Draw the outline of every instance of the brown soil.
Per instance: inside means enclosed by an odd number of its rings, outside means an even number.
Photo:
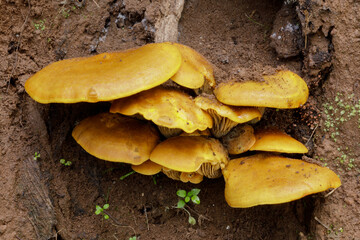
[[[120,0],[91,1],[79,0],[51,1],[39,0],[0,0],[0,101],[0,157],[0,239],[128,239],[136,234],[139,239],[360,239],[360,148],[359,113],[360,79],[360,5],[359,1],[326,1],[300,0],[283,8],[283,1],[267,0],[186,0],[181,14],[182,1]],[[256,125],[276,125],[307,145],[310,151],[302,159],[331,167],[341,178],[343,185],[328,197],[321,193],[290,203],[241,209],[231,209],[224,200],[224,183],[223,179],[207,180],[198,185],[184,184],[158,174],[155,185],[151,177],[134,174],[120,181],[119,177],[131,171],[129,165],[106,162],[89,155],[72,139],[71,132],[76,123],[88,116],[108,110],[110,104],[52,104],[44,105],[34,102],[25,92],[24,83],[31,75],[52,62],[66,58],[85,56],[139,46],[160,39],[178,38],[178,42],[191,46],[205,56],[215,65],[217,82],[233,78],[256,78],[278,67],[289,69],[301,75],[307,82],[310,89],[309,102],[299,110],[267,110],[263,119]],[[177,202],[176,189],[189,190],[194,187],[200,188],[201,205],[191,206],[191,213],[199,222],[194,226],[188,225],[186,213],[173,208]],[[107,220],[94,214],[96,204],[102,205],[107,202],[111,205],[108,211],[113,219]],[[169,30],[160,28],[162,19],[171,19],[175,26]],[[345,114],[355,106],[355,114],[340,120],[343,107]],[[72,161],[72,167],[62,166],[58,161],[63,158]],[[328,104],[339,109],[333,116],[328,113]],[[33,160],[34,152],[42,154],[39,159]],[[327,125],[330,117],[333,125]],[[343,98],[344,106],[338,100]],[[176,26],[181,15],[177,31]]]

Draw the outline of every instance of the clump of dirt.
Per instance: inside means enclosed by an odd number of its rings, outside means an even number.
[[[352,119],[338,126],[339,138],[335,143],[329,132],[324,131],[326,116],[324,102],[342,108],[336,100],[337,93],[354,93],[350,108],[359,102],[360,51],[356,48],[360,34],[357,28],[360,6],[354,1],[299,1],[293,5],[284,6],[283,1],[241,0],[227,1],[201,0],[175,1],[126,0],[104,1],[57,1],[5,0],[0,11],[0,86],[1,92],[0,125],[1,181],[0,198],[0,239],[127,239],[135,235],[142,239],[300,239],[315,237],[319,239],[335,238],[354,239],[360,238],[359,187],[359,173],[358,122]],[[240,79],[257,79],[279,67],[288,69],[302,75],[310,87],[309,103],[299,110],[268,110],[257,126],[275,125],[309,146],[311,150],[305,160],[328,166],[340,174],[344,185],[331,195],[318,194],[294,202],[271,206],[260,206],[247,209],[232,209],[226,204],[223,194],[225,181],[207,179],[198,185],[182,184],[158,174],[155,178],[133,174],[123,180],[118,179],[132,170],[128,165],[102,161],[86,153],[71,137],[71,131],[77,123],[88,116],[109,110],[109,103],[48,104],[42,105],[35,102],[24,92],[24,82],[33,74],[50,63],[61,59],[131,48],[171,37],[199,51],[214,64],[218,83],[232,77]],[[193,227],[187,223],[187,213],[174,208],[177,202],[176,189],[190,189],[194,187],[200,188],[201,205],[192,206],[190,212],[199,222]],[[96,205],[103,206],[107,202],[110,221],[94,214]],[[351,156],[356,160],[350,171],[336,159],[342,155]],[[294,27],[299,21],[302,27],[289,35],[280,28],[286,26],[288,21]],[[275,42],[271,37],[272,33],[285,34],[282,42]],[[60,158],[73,162],[70,167],[61,165]],[[174,24],[170,30],[166,29],[166,20]],[[34,159],[34,152],[40,153],[40,158]]]

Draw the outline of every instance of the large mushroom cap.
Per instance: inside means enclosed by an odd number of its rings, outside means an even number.
[[[185,87],[194,89],[199,88],[204,84],[204,80],[206,79],[211,87],[215,87],[215,80],[213,74],[213,68],[211,64],[207,61],[205,57],[193,49],[187,46],[177,43],[173,43],[179,50],[182,56],[182,63],[179,70],[175,75],[171,77],[172,80],[180,85]]]
[[[216,176],[219,176],[215,173],[210,172],[219,170],[221,175],[221,168],[225,167],[228,161],[228,156],[226,150],[218,140],[199,136],[176,136],[178,137],[173,137],[166,140],[157,145],[150,155],[150,160],[163,166],[170,169],[181,172],[193,172],[202,171],[201,174],[207,177]],[[214,167],[211,169],[202,168],[203,164],[206,164]]]
[[[225,135],[235,126],[240,123],[244,123],[250,121],[254,119],[260,119],[262,115],[258,108],[250,107],[243,107],[229,106],[224,104],[220,102],[212,95],[200,95],[195,98],[195,102],[197,106],[206,111],[210,114],[214,122],[213,127],[211,131],[215,137],[219,138]]]
[[[87,152],[96,157],[108,161],[129,163],[134,165],[138,165],[148,160],[151,152],[160,140],[159,134],[156,130],[150,123],[110,113],[102,113],[82,120],[71,133],[74,138]]]
[[[208,114],[196,106],[194,102],[189,95],[174,89],[167,89],[159,86],[155,88],[142,92],[132,96],[114,101],[110,109],[110,112],[119,113],[126,115],[133,115],[139,113],[146,119],[153,121],[155,124],[169,128],[177,128],[189,133],[199,130],[204,130],[212,127],[212,119]]]
[[[107,101],[132,95],[141,91],[152,88],[165,82],[178,71],[181,64],[181,55],[177,47],[168,43],[159,43],[155,44],[149,44],[139,48],[124,51],[111,53],[105,53],[90,57],[84,58],[76,58],[64,60],[50,64],[27,80],[25,84],[25,88],[28,94],[35,100],[42,103],[66,103]]]
[[[275,155],[263,154],[257,154],[255,155],[231,160],[223,171],[224,178],[226,183],[225,188],[225,198],[230,207],[243,208],[266,204],[277,204],[292,201],[303,197],[307,195],[324,191],[330,188],[336,188],[340,186],[341,182],[337,175],[328,168],[322,167],[299,160],[295,159],[291,159]]]
[[[262,129],[255,131],[255,136],[256,140],[250,149],[252,151],[264,151],[272,152],[295,153],[308,153],[308,150],[305,145],[283,132],[275,128],[269,128],[267,129]]]
[[[304,104],[307,100],[309,92],[307,85],[303,79],[296,74],[290,71],[280,71],[273,75],[263,76],[264,81],[227,82],[219,85],[214,91],[216,98],[221,102],[229,105],[240,106],[254,106],[261,107],[284,108],[296,108]]]

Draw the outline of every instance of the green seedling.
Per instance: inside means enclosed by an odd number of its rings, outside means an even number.
[[[192,202],[195,204],[200,204],[200,199],[198,196],[200,189],[192,189],[191,191],[187,192],[184,190],[178,190],[176,194],[180,198],[178,201],[176,208],[178,208],[184,210],[189,216],[188,222],[192,225],[195,225],[196,223],[196,222],[195,218],[191,216],[190,212],[185,208],[188,202],[189,204],[190,200]]]
[[[104,219],[107,219],[105,220],[109,219],[109,215],[105,213],[104,214],[104,210],[108,209],[109,208],[109,204],[104,204],[103,207],[102,207],[98,205],[96,205],[96,209],[95,214],[98,215],[100,214],[103,215]]]
[[[65,9],[64,7],[62,8],[61,8],[60,12],[62,16],[66,19],[69,18],[71,10],[69,9]]]
[[[33,159],[33,160],[37,161],[35,160],[38,160],[41,156],[39,152],[35,152]]]
[[[64,159],[60,159],[60,163],[65,166],[71,166],[72,164],[72,162],[71,161],[67,161]]]
[[[135,236],[131,237],[130,236],[129,240],[136,240],[138,238]]]
[[[135,173],[135,171],[132,171],[120,177],[120,180],[123,180],[129,176]]]
[[[45,19],[43,20],[39,20],[38,22],[34,22],[33,24],[36,30],[39,30],[44,31],[46,27],[45,28],[45,24],[46,20]]]

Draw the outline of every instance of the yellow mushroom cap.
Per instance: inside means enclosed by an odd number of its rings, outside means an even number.
[[[219,169],[225,167],[228,161],[228,156],[226,150],[218,140],[199,136],[176,136],[178,137],[173,137],[166,140],[157,145],[150,155],[150,160],[158,164],[170,169],[182,172],[195,172],[200,168],[202,164],[208,163],[215,166],[220,165]],[[206,176],[206,172],[202,175]]]
[[[213,68],[211,64],[207,61],[205,57],[193,49],[187,46],[178,43],[174,43],[180,52],[182,56],[182,63],[179,70],[175,75],[171,77],[172,80],[180,85],[185,87],[194,89],[199,88],[204,84],[204,80],[206,79],[211,87],[215,87],[215,80],[213,74]]]
[[[208,114],[196,106],[194,102],[190,96],[177,90],[164,88],[159,86],[155,88],[145,91],[129,97],[116,100],[111,105],[110,112],[119,113],[126,115],[133,115],[139,112],[146,119],[153,121],[156,125],[172,128],[178,128],[190,133],[196,130],[204,130],[212,127],[212,120],[209,114]]]
[[[26,81],[25,88],[28,94],[35,100],[41,103],[66,103],[107,101],[132,95],[141,91],[149,89],[159,85],[166,81],[177,72],[181,64],[181,55],[177,47],[168,43],[158,43],[154,44],[149,44],[136,49],[132,49],[120,52],[106,53],[84,58],[78,58],[68,59],[53,63],[42,69]]]
[[[262,114],[258,108],[250,107],[239,107],[226,105],[218,101],[214,96],[208,95],[200,95],[195,98],[195,104],[204,110],[208,110],[212,109],[212,110],[216,111],[217,114],[223,117],[229,118],[231,120],[237,123],[243,123],[247,122],[256,118],[259,119],[262,117]]]
[[[190,181],[190,182],[194,184],[198,184],[203,181],[203,175],[200,174],[195,172],[191,173],[183,172],[180,175],[180,179],[181,181],[186,183]]]
[[[229,106],[224,104],[220,102],[212,95],[200,95],[195,98],[195,102],[197,106],[198,106],[202,109],[207,111],[211,115],[213,119],[213,127],[211,131],[215,137],[219,138],[225,135],[234,127],[238,124],[250,121],[254,119],[260,119],[262,115],[259,109],[254,107],[243,107]]]
[[[109,113],[102,113],[83,120],[76,126],[72,133],[73,138],[82,146],[85,151],[98,158],[109,161],[129,163],[134,165],[138,165],[148,160],[151,152],[158,143],[160,138],[159,134],[153,126],[149,123],[131,118]]]
[[[301,198],[310,194],[321,192],[331,188],[336,188],[341,185],[341,181],[334,172],[327,168],[295,159],[291,159],[275,155],[263,154],[257,154],[252,156],[231,160],[223,171],[224,178],[226,183],[225,188],[225,198],[227,202],[231,207],[240,208],[244,208],[266,204],[276,204],[288,202]]]
[[[250,149],[252,151],[267,151],[272,152],[295,153],[307,153],[308,151],[305,145],[283,132],[277,129],[271,128],[267,129],[262,129],[255,131],[255,136],[256,140],[254,144]]]
[[[162,171],[162,166],[151,161],[152,160],[148,160],[139,165],[133,165],[131,166],[134,171],[143,175],[154,175]]]
[[[234,82],[229,82],[221,84],[214,90],[214,94],[219,101],[228,105],[241,106],[271,107],[274,108],[297,108],[305,103],[307,100],[309,93],[307,85],[303,79],[296,74],[290,71],[279,71],[273,75],[263,76],[264,80],[260,82],[256,81]]]

